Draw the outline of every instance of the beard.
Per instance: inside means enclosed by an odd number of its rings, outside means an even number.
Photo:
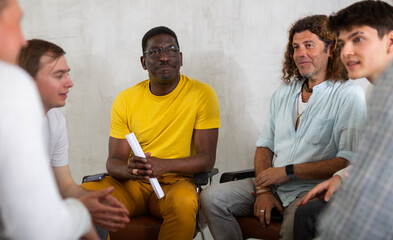
[[[299,71],[302,77],[307,78],[309,78],[313,76],[314,72],[306,73],[304,74]]]

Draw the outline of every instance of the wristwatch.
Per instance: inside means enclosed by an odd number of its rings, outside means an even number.
[[[286,174],[291,178],[289,179],[294,180],[296,179],[294,175],[294,165],[292,164],[288,165],[285,167]]]

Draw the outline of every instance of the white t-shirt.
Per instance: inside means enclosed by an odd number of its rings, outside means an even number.
[[[53,108],[48,111],[45,119],[47,123],[45,128],[47,137],[48,145],[48,150],[50,161],[50,165],[53,167],[59,167],[64,166],[69,164],[68,157],[68,139],[65,118],[59,110]]]
[[[1,220],[7,237],[13,239],[36,239],[61,240],[77,239],[82,235],[87,232],[91,225],[91,221],[88,211],[81,202],[75,199],[62,200],[56,185],[52,170],[49,165],[49,161],[44,139],[43,120],[44,113],[38,92],[32,80],[25,72],[14,66],[0,62],[0,197]]]

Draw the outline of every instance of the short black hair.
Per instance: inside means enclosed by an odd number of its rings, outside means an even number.
[[[377,30],[379,38],[381,38],[393,29],[393,7],[385,2],[381,1],[365,0],[367,1],[358,2],[351,5],[343,9],[336,13],[332,14],[329,18],[329,27],[334,33],[338,34],[340,30],[345,30],[349,31],[355,26],[361,26],[365,25],[373,28]]]
[[[176,34],[172,30],[167,27],[163,26],[159,26],[149,30],[143,37],[142,40],[142,51],[145,52],[147,43],[148,40],[153,37],[160,34],[167,34],[172,36],[175,40],[178,48],[180,49],[180,44],[179,46],[178,40]]]

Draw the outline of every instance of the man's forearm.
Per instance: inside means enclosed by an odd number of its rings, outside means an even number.
[[[84,196],[90,192],[90,191],[84,189],[75,183],[73,185],[68,187],[68,188],[63,190],[61,193],[62,197],[65,198],[79,198],[83,196]]]
[[[199,153],[199,154],[184,158],[170,159],[157,159],[157,161],[161,161],[162,165],[164,163],[165,173],[170,172],[188,174],[193,174],[201,172],[207,172],[211,171],[214,166],[215,160],[215,156],[212,156],[208,154]]]
[[[269,148],[263,147],[257,147],[254,160],[255,176],[256,176],[264,170],[272,166],[273,153]]]
[[[127,163],[117,158],[111,157],[113,158],[108,158],[106,166],[108,173],[113,177],[120,180],[126,180],[130,179],[129,173],[128,172]]]
[[[340,158],[336,158],[325,160],[314,162],[307,163],[297,164],[294,165],[294,174],[296,178],[303,179],[314,180],[327,179],[331,177],[336,172],[341,169],[346,167],[348,165],[348,161],[346,159],[342,158],[338,157]]]

